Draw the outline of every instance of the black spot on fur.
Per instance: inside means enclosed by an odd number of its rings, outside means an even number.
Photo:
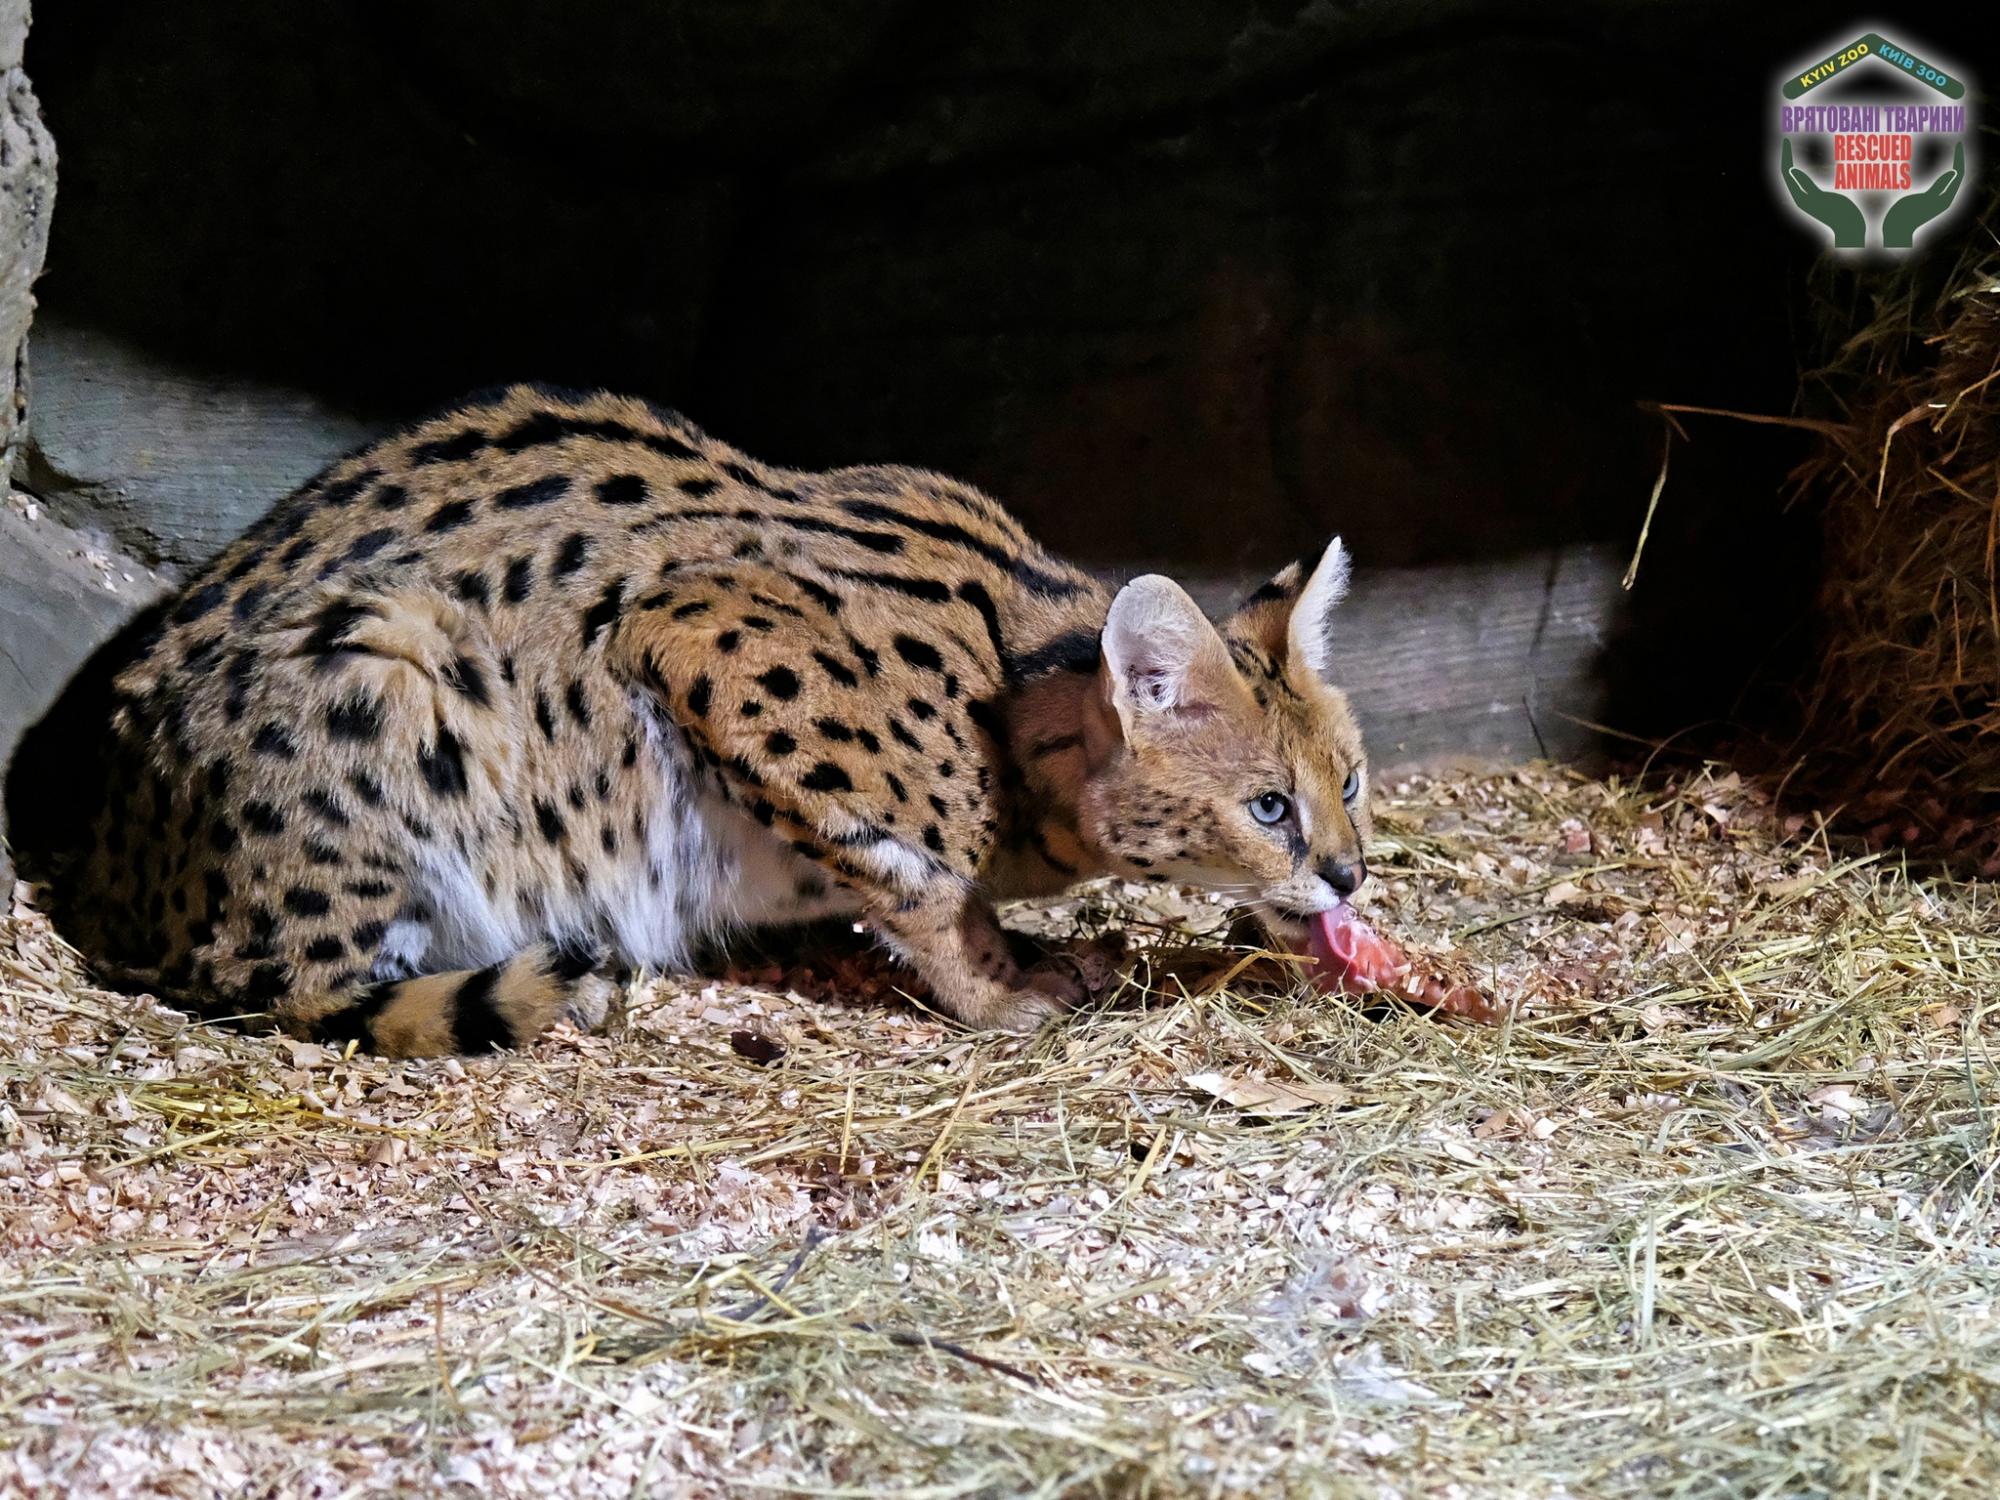
[[[325,506],[337,508],[347,505],[360,493],[380,478],[380,470],[370,467],[345,479],[328,484],[319,492],[318,499]]]
[[[422,466],[445,462],[460,462],[475,456],[489,446],[491,440],[487,432],[475,428],[467,429],[447,438],[429,441],[415,446],[411,451],[410,460],[413,465]]]
[[[820,761],[800,779],[800,785],[808,790],[823,792],[849,791],[853,789],[853,783],[845,770],[834,762]]]
[[[802,575],[793,574],[788,576],[792,582],[830,614],[838,614],[844,601],[840,595],[812,578]]]
[[[699,674],[694,680],[687,694],[687,705],[690,712],[697,718],[706,718],[711,704],[712,694],[712,682],[706,674]]]
[[[453,797],[464,795],[468,787],[462,747],[451,729],[440,727],[436,745],[420,748],[418,758],[420,771],[427,785],[438,795]]]
[[[289,761],[296,757],[296,745],[287,731],[275,722],[265,724],[258,729],[251,742],[252,752]]]
[[[1018,683],[1056,672],[1084,673],[1097,671],[1100,654],[1100,642],[1097,634],[1086,630],[1078,630],[1064,633],[1012,661],[1010,676]]]
[[[426,533],[444,533],[453,530],[469,521],[474,509],[474,501],[467,499],[460,499],[441,504],[427,519],[423,528]]]
[[[314,917],[325,915],[330,909],[332,903],[326,892],[310,887],[296,886],[288,889],[283,895],[283,905],[288,912],[295,916]]]
[[[311,788],[304,793],[302,799],[306,806],[330,825],[343,828],[350,826],[350,819],[345,810],[327,788]]]
[[[622,474],[609,477],[599,482],[594,490],[599,503],[610,505],[635,505],[645,503],[649,497],[648,485],[642,477],[632,474]]]
[[[589,538],[582,533],[573,532],[566,537],[561,545],[553,567],[553,576],[562,577],[574,572],[583,566],[589,550]]]
[[[695,498],[707,496],[720,488],[720,482],[712,477],[705,476],[681,480],[677,486],[683,494]]]
[[[452,582],[454,595],[461,600],[484,608],[490,606],[490,587],[484,575],[470,571],[460,571],[454,575]]]
[[[553,709],[545,690],[536,689],[533,713],[536,723],[546,741],[553,742],[555,737],[555,723]]]
[[[344,956],[345,944],[339,936],[327,935],[314,940],[304,949],[304,956],[309,962],[322,963],[334,962]]]
[[[832,681],[843,687],[850,688],[858,686],[859,678],[855,673],[837,658],[821,649],[815,649],[812,653],[813,659]]]
[[[246,588],[238,597],[232,607],[232,616],[239,623],[249,620],[256,613],[269,592],[269,587],[261,582]]]
[[[216,581],[202,586],[185,595],[173,612],[171,619],[175,625],[186,624],[200,618],[222,604],[227,599],[228,589],[226,582]]]
[[[781,701],[789,701],[797,696],[801,687],[800,679],[792,669],[781,665],[772,667],[760,675],[756,680],[770,696]]]
[[[183,653],[181,663],[184,670],[196,673],[204,672],[221,653],[222,637],[217,635],[190,644]]]
[[[337,740],[370,742],[379,736],[381,725],[381,706],[376,700],[364,694],[356,693],[332,706],[327,712],[326,721],[329,733]]]
[[[796,751],[797,743],[793,736],[781,729],[766,735],[765,746],[766,752],[775,757],[788,756]]]
[[[382,807],[382,783],[364,770],[349,770],[348,775],[348,786],[354,787],[354,795],[374,809]]]
[[[839,568],[831,570],[836,576],[898,593],[930,603],[949,603],[952,597],[951,589],[939,580],[868,571]]]
[[[523,556],[512,559],[507,566],[503,584],[503,599],[510,604],[517,604],[527,599],[531,593],[533,585],[532,570],[532,558]]]
[[[264,1004],[281,998],[290,992],[291,972],[289,966],[279,963],[262,963],[253,970],[244,990],[244,999],[255,1004]]]
[[[379,612],[372,606],[360,604],[348,599],[340,598],[328,602],[315,615],[312,628],[301,649],[304,654],[324,660],[346,654],[353,654],[359,649],[346,644],[345,638],[349,631],[363,620],[375,617]]]
[[[549,503],[566,495],[570,485],[569,476],[561,474],[551,474],[502,490],[495,498],[495,506],[500,509],[525,509]]]
[[[447,685],[476,706],[483,708],[491,706],[491,699],[483,670],[477,662],[467,655],[460,654],[442,668],[442,676]]]
[[[537,823],[544,839],[551,843],[558,842],[566,831],[566,826],[555,806],[546,800],[538,798],[533,801]]]
[[[276,835],[283,832],[287,822],[277,808],[267,801],[252,800],[245,803],[240,810],[241,819],[252,831],[265,835]]]
[[[580,727],[586,729],[590,727],[592,718],[586,690],[581,679],[571,679],[565,693],[565,704],[571,716]]]
[[[401,533],[391,528],[379,528],[366,533],[351,542],[339,559],[340,564],[363,561],[374,556],[392,541],[396,540]]]
[[[943,667],[942,655],[932,646],[905,634],[898,633],[893,639],[892,645],[898,655],[911,666],[932,671],[941,671]]]
[[[618,619],[623,607],[625,583],[622,578],[610,584],[585,614],[582,625],[582,645],[587,648],[593,644],[601,633]]]

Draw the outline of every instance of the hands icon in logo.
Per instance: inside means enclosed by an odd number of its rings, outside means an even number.
[[[1794,165],[1791,140],[1785,138],[1781,147],[1781,174],[1794,203],[1802,212],[1833,230],[1835,248],[1863,248],[1866,242],[1866,223],[1859,205],[1844,195],[1822,188],[1803,170]]]
[[[1925,190],[1899,198],[1888,210],[1883,221],[1883,244],[1889,248],[1910,248],[1917,229],[1945,213],[1950,207],[1965,176],[1965,145],[1960,141],[1956,147],[1952,166],[1940,174]]]
[[[1860,249],[1866,245],[1866,224],[1861,208],[1848,196],[1823,188],[1794,163],[1791,141],[1787,139],[1781,143],[1781,177],[1798,210],[1833,230],[1835,248]],[[1956,145],[1953,163],[1923,191],[1902,196],[1889,207],[1882,224],[1884,247],[1894,249],[1911,248],[1916,230],[1948,211],[1965,177],[1965,149],[1962,140]]]

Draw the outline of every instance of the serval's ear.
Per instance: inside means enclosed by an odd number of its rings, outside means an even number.
[[[1195,602],[1180,586],[1162,575],[1145,575],[1123,586],[1109,609],[1102,637],[1102,661],[1110,697],[1127,735],[1145,721],[1162,716],[1197,716],[1215,711],[1241,690],[1223,640]]]
[[[1325,679],[1331,673],[1331,614],[1347,591],[1351,564],[1342,540],[1335,536],[1309,574],[1301,561],[1289,564],[1245,599],[1225,624],[1224,633],[1230,641],[1247,643],[1275,663],[1294,664],[1307,676]]]
[[[1352,563],[1340,537],[1334,537],[1306,582],[1291,612],[1288,627],[1288,642],[1295,659],[1314,676],[1324,680],[1332,675],[1332,614],[1348,592]]]

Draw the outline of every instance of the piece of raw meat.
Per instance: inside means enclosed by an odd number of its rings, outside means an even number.
[[[1488,1023],[1504,1017],[1504,1008],[1472,986],[1417,973],[1414,964],[1402,950],[1343,904],[1313,918],[1303,951],[1317,963],[1310,980],[1322,991],[1360,996],[1383,992],[1413,1003]]]

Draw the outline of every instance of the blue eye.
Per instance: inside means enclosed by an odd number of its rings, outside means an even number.
[[[1257,822],[1268,826],[1280,823],[1292,814],[1291,800],[1283,794],[1274,791],[1265,793],[1250,802],[1249,807],[1253,817]]]
[[[1344,802],[1352,803],[1357,797],[1361,789],[1361,773],[1360,768],[1356,766],[1348,775],[1342,789],[1342,797]]]

